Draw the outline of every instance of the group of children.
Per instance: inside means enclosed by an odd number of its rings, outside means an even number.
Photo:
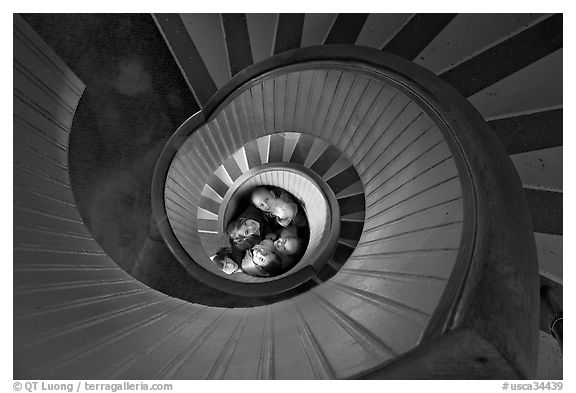
[[[289,270],[300,260],[306,249],[309,236],[308,222],[302,205],[298,203],[293,196],[281,188],[260,186],[254,189],[251,194],[252,204],[227,226],[226,232],[231,246],[220,249],[212,259],[225,274],[243,273],[258,277],[270,277],[282,274]]]

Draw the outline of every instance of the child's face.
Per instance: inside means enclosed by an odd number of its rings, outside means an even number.
[[[259,209],[265,212],[270,212],[274,206],[274,196],[272,192],[268,190],[264,189],[257,189],[252,195],[252,203]]]
[[[276,200],[276,202],[271,210],[271,214],[275,216],[279,220],[285,222],[285,225],[279,222],[283,226],[287,226],[294,218],[297,212],[295,203],[290,203],[280,200]]]
[[[267,276],[268,266],[276,257],[276,255],[266,247],[260,245],[256,245],[250,250],[246,250],[246,252],[242,262],[242,270],[248,274],[252,275],[261,276]]]
[[[244,221],[244,222],[240,227],[237,234],[242,237],[248,237],[252,235],[259,235],[260,233],[260,225],[257,221],[250,219],[248,219]]]
[[[297,239],[293,237],[280,237],[274,242],[274,246],[277,252],[283,255],[287,255],[288,256],[296,254],[299,250],[299,243]]]
[[[264,268],[274,260],[275,256],[273,252],[266,247],[262,245],[255,245],[252,250],[252,259],[255,264],[259,266]]]

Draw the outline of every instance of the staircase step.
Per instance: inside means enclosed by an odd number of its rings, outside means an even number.
[[[183,23],[185,30],[193,41],[217,88],[219,89],[230,80],[231,76],[229,66],[227,59],[226,47],[222,22],[220,15],[213,13],[208,14],[192,13],[181,13],[179,15]]]
[[[252,140],[252,141],[245,145],[244,148],[249,168],[253,168],[258,166],[262,164],[260,157],[259,150],[259,148],[256,140]]]
[[[256,14],[250,13],[245,15],[250,41],[252,54],[254,63],[257,63],[269,57],[273,54],[274,41],[278,14],[268,13]]]
[[[219,213],[220,204],[204,196],[201,196],[199,204],[199,207],[212,213],[216,215],[220,214]]]
[[[526,30],[460,64],[452,69],[440,75],[445,80],[467,97],[472,95],[561,48],[563,44],[562,37],[563,18],[562,14],[556,14]]]
[[[522,183],[525,187],[549,189],[558,191],[563,189],[563,146],[526,152],[513,155],[510,156]]]
[[[303,28],[301,43],[301,47],[316,45],[321,45],[324,41],[328,34],[332,25],[338,14],[328,14],[308,13],[305,17]]]
[[[216,234],[218,233],[217,224],[217,220],[207,219],[202,219],[198,218],[196,220],[199,232],[207,233]]]
[[[215,214],[204,209],[200,208],[198,208],[197,218],[199,219],[210,220],[217,220],[218,218],[219,217]]]
[[[475,56],[488,48],[501,42],[544,19],[551,15],[530,13],[520,14],[476,13],[472,14],[458,14],[456,18],[438,34],[434,40],[421,52],[414,62],[437,74],[442,73]]]
[[[338,199],[338,203],[340,208],[340,212],[341,216],[361,211],[364,211],[365,207],[365,199],[363,194],[355,195]]]
[[[260,155],[260,160],[262,164],[265,164],[269,162],[270,142],[270,137],[269,135],[257,139],[256,142],[257,142],[259,157]]]
[[[559,49],[549,55],[502,79],[469,97],[468,101],[477,109],[484,118],[488,120],[538,112],[544,110],[557,109],[563,107],[563,76],[561,70],[563,66],[563,49]]]
[[[354,250],[354,248],[347,244],[343,243],[338,243],[337,245],[332,260],[339,266],[343,266],[346,262]]]
[[[341,154],[333,145],[329,145],[318,157],[310,167],[316,173],[321,177],[325,174],[336,161],[340,158]]]
[[[334,193],[337,194],[351,186],[357,182],[360,182],[360,179],[354,167],[350,166],[344,170],[327,180],[327,183],[331,188]],[[361,183],[359,187],[362,187]]]
[[[415,14],[402,28],[381,50],[392,53],[403,57],[409,60],[414,60],[456,16],[456,14]]]
[[[207,184],[220,198],[221,201],[225,196],[225,195],[229,188],[230,187],[221,180],[221,179],[216,176],[211,176],[208,181]],[[213,194],[210,190],[206,190],[206,194],[203,189],[202,195],[208,196]],[[215,200],[218,198],[210,198]]]
[[[274,163],[283,162],[284,143],[285,139],[283,135],[277,134],[272,134],[270,139],[269,162]]]
[[[299,164],[304,165],[310,151],[315,140],[316,139],[307,134],[301,134],[297,142],[293,152],[290,158],[290,162]]]
[[[199,106],[202,107],[216,91],[217,87],[194,43],[190,37],[185,27],[183,22],[178,14],[154,14],[154,19],[163,37],[182,73]]]
[[[341,220],[344,221],[360,222],[364,223],[365,215],[363,211],[352,213],[340,217]]]
[[[396,13],[392,14],[374,13],[368,16],[362,30],[356,40],[356,45],[371,47],[377,49],[381,49],[411,18],[413,14],[402,14]]]
[[[338,241],[343,244],[349,247],[353,248],[357,247],[359,241],[357,240],[341,238],[339,238]]]
[[[274,44],[274,55],[288,50],[299,48],[301,43],[304,24],[305,14],[302,13],[298,14],[278,14],[276,33]]]
[[[350,162],[345,154],[341,154],[337,161],[333,163],[333,164],[327,172],[322,176],[325,181],[326,181],[338,175],[344,171],[350,169]]]
[[[330,31],[324,42],[324,45],[337,44],[346,44],[353,45],[361,31],[367,19],[368,14],[355,13],[353,14],[338,14],[338,15],[333,23]]]
[[[560,285],[563,283],[563,236],[536,232],[534,234],[538,258],[539,272],[541,276],[544,276]]]
[[[563,146],[563,109],[556,109],[530,114],[505,118],[489,121],[488,123],[496,133],[508,154],[514,154],[553,147]]]
[[[236,163],[240,169],[243,175],[245,173],[249,170],[249,168],[246,155],[244,148],[242,148],[235,152],[233,156]]]
[[[245,68],[253,64],[250,42],[246,18],[246,14],[221,14],[222,25],[223,25],[227,53],[231,76],[233,76]]]
[[[346,221],[341,221],[340,228],[340,232],[339,236],[344,239],[352,240],[356,240],[360,239],[364,225],[364,222]]]
[[[215,175],[228,186],[232,186],[233,182],[224,165],[220,165],[214,172]]]
[[[548,234],[563,235],[563,230],[562,226],[563,222],[563,194],[559,192],[547,191],[528,188],[524,188],[525,193],[531,215],[534,232],[539,232]]]
[[[290,162],[292,155],[300,137],[300,133],[294,133],[290,132],[284,134],[283,154],[282,159],[283,162]]]
[[[234,157],[229,157],[231,158],[224,162],[224,166],[228,174],[232,180],[233,182],[237,179],[242,175],[242,171],[238,165]]]

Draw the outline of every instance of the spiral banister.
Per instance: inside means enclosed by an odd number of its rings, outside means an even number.
[[[425,330],[422,337],[428,340],[438,337],[461,322],[466,313],[461,307],[461,303],[468,300],[466,286],[474,285],[470,278],[483,268],[478,258],[491,260],[489,255],[475,255],[479,229],[478,204],[482,205],[477,191],[482,188],[474,174],[474,165],[480,163],[481,158],[472,158],[467,149],[477,153],[490,146],[491,156],[503,152],[486,127],[484,122],[472,107],[448,86],[426,71],[393,56],[359,48],[334,46],[301,49],[284,53],[243,71],[213,97],[205,108],[206,123],[217,122],[219,118],[231,119],[232,115],[226,114],[226,108],[234,107],[239,119],[237,99],[246,109],[247,101],[243,96],[250,92],[252,101],[261,94],[260,101],[264,107],[278,98],[272,92],[266,99],[266,86],[275,86],[280,78],[288,93],[283,101],[289,105],[295,105],[296,99],[290,96],[290,92],[302,87],[291,88],[287,83],[296,70],[317,70],[327,66],[332,70],[353,70],[368,75],[382,77],[409,97],[418,101],[424,113],[434,120],[440,131],[455,163],[458,173],[440,180],[437,184],[424,187],[418,192],[428,192],[439,185],[444,186],[457,178],[463,193],[459,196],[457,189],[449,192],[453,195],[446,198],[451,209],[461,209],[463,225],[459,245],[454,249],[457,253],[449,279],[444,288],[442,297]],[[264,126],[254,125],[254,130],[246,130],[245,136],[252,132],[255,138],[274,128],[273,120],[267,123],[268,119],[265,108],[262,113],[245,114],[264,121]],[[374,238],[375,229],[365,228],[363,236],[367,243],[378,243],[378,235]],[[508,160],[503,153],[500,159],[491,158],[493,163],[498,162],[499,171],[507,167],[510,177],[517,177],[503,161]],[[354,253],[343,271],[360,265],[367,266],[365,258],[359,257],[354,264]],[[366,166],[370,156],[363,155],[353,163]],[[446,224],[432,225],[428,229],[459,224],[457,218]],[[385,212],[368,213],[366,219],[382,218]],[[326,128],[319,130],[308,131],[313,135],[326,137]],[[442,166],[446,161],[440,160],[430,165],[439,165],[440,173],[446,173]],[[324,125],[339,120],[329,120],[329,115],[325,114]],[[348,140],[357,153],[361,146]],[[375,199],[366,201],[368,206],[378,205]],[[303,131],[291,124],[286,130]],[[482,163],[482,174],[486,171],[487,163]],[[347,140],[347,136],[343,133],[337,138]],[[280,73],[289,76],[273,78]],[[259,83],[262,87],[260,91],[254,89]],[[296,118],[300,109],[296,107],[294,111]],[[361,92],[365,93],[370,90],[365,86]],[[332,92],[340,88],[336,83]],[[477,139],[482,139],[483,147],[478,143]],[[377,273],[368,270],[368,275]],[[351,87],[346,97],[350,97]],[[373,177],[363,185],[373,181]],[[530,242],[530,234],[525,241]],[[533,255],[526,258],[534,260]],[[283,121],[290,122],[285,116]],[[433,149],[438,145],[429,145]],[[394,222],[392,213],[390,222]],[[528,246],[526,254],[531,252]]]

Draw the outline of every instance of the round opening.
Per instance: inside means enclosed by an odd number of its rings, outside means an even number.
[[[242,270],[251,275],[252,267],[256,269],[256,276],[267,276],[271,277],[290,272],[298,263],[306,252],[310,238],[310,227],[304,201],[294,195],[287,190],[275,186],[259,185],[251,188],[238,190],[228,205],[226,216],[223,221],[225,231],[230,237],[232,244],[226,250],[234,250],[232,257],[239,266],[242,255],[246,260],[242,265]],[[275,262],[270,264],[271,269],[266,268],[264,272],[259,271],[260,265],[252,266],[249,249],[257,244],[264,248],[264,252],[274,254]]]
[[[267,164],[253,169],[237,179],[229,189],[220,207],[217,229],[219,235],[218,242],[213,241],[214,237],[202,236],[204,249],[209,256],[213,256],[218,248],[229,245],[225,229],[234,220],[249,206],[253,206],[251,198],[253,190],[257,187],[272,187],[285,191],[294,198],[307,220],[307,231],[306,248],[300,259],[293,264],[290,269],[278,275],[270,277],[257,277],[242,273],[226,274],[213,263],[209,267],[200,261],[203,267],[207,268],[228,279],[241,282],[255,282],[268,281],[280,279],[296,272],[308,266],[318,270],[325,260],[326,253],[332,248],[337,240],[339,219],[338,211],[333,193],[327,188],[321,186],[323,182],[306,168],[287,163],[280,165]]]
[[[219,166],[208,169],[208,165],[194,154],[203,140],[202,135],[211,131],[207,125],[191,134],[177,151],[168,171],[164,192],[164,203],[170,228],[164,235],[168,238],[171,249],[190,273],[213,287],[231,293],[259,296],[282,293],[305,286],[309,288],[331,278],[344,264],[356,247],[362,231],[365,205],[363,186],[350,160],[337,149],[324,140],[304,133],[284,132],[258,137],[229,152]],[[289,268],[272,277],[258,277],[247,274],[229,274],[221,269],[222,265],[211,259],[219,249],[231,246],[225,227],[251,203],[250,193],[259,186],[280,188],[298,200],[309,225],[308,243],[302,258]]]

